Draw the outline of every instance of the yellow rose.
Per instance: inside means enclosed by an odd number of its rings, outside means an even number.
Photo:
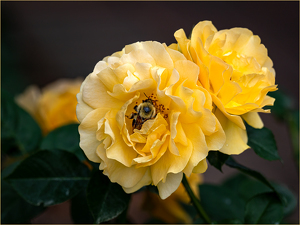
[[[183,185],[181,183],[177,190],[164,200],[160,199],[157,195],[151,192],[147,191],[144,198],[143,208],[149,211],[155,217],[167,223],[192,223],[192,219],[189,215],[183,208],[181,203],[188,204],[191,202],[190,198]],[[196,197],[200,197],[198,184],[202,183],[202,179],[203,179],[201,175],[192,173],[190,177],[187,177],[188,182]]]
[[[263,124],[257,112],[270,112],[261,108],[267,105],[273,105],[275,99],[267,96],[267,92],[277,90],[275,83],[275,73],[271,59],[268,57],[267,50],[263,44],[260,44],[260,38],[247,29],[243,28],[236,28],[218,31],[209,20],[198,23],[192,30],[191,39],[187,39],[185,32],[181,29],[176,31],[174,35],[179,44],[172,44],[169,48],[178,49],[189,59],[194,62],[200,67],[199,80],[204,88],[210,92],[215,107],[213,111],[221,123],[227,138],[226,143],[220,151],[227,154],[238,154],[248,148],[247,143],[247,136],[242,118],[250,125],[256,128],[262,128]]]
[[[17,96],[16,100],[18,104],[32,115],[36,120],[39,124],[42,129],[43,133],[46,134],[52,130],[66,124],[73,123],[78,123],[78,121],[75,113],[77,104],[76,95],[79,92],[82,79],[78,78],[73,80],[69,79],[62,79],[52,83],[48,85],[41,90],[36,86],[30,86],[25,90],[23,94]]]
[[[198,84],[199,67],[194,63],[186,59],[183,54],[157,42],[147,41],[149,42],[139,42],[126,46],[123,50],[103,59],[103,61],[98,62],[93,71],[84,81],[77,96],[78,102],[76,111],[79,122],[80,145],[88,158],[92,161],[100,163],[100,170],[109,177],[112,182],[117,182],[128,193],[132,193],[144,186],[151,184],[157,186],[161,198],[165,199],[179,187],[184,172],[189,177],[192,172],[201,173],[207,169],[206,157],[209,150],[219,150],[225,142],[225,135],[218,121],[212,112],[212,101],[208,92]]]

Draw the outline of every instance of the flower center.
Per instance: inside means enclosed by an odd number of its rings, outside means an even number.
[[[168,114],[169,108],[166,109],[164,105],[159,103],[156,96],[152,93],[149,97],[144,93],[146,97],[146,99],[142,100],[142,101],[139,105],[137,101],[134,107],[135,112],[132,113],[128,116],[126,116],[127,118],[132,119],[132,126],[133,130],[136,129],[140,130],[142,127],[143,123],[147,121],[147,120],[154,119],[158,113],[162,114],[165,119],[168,118]]]

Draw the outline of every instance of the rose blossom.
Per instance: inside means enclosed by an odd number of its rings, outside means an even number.
[[[152,184],[158,187],[160,198],[165,199],[178,188],[184,172],[188,177],[193,173],[202,173],[207,169],[206,157],[209,150],[219,150],[225,142],[225,135],[218,121],[212,111],[212,102],[210,94],[198,83],[199,67],[194,63],[186,59],[183,54],[157,42],[147,41],[127,45],[123,50],[105,58],[96,65],[93,72],[86,77],[77,96],[78,102],[76,111],[79,121],[80,145],[88,158],[92,161],[100,163],[100,170],[109,177],[112,182],[116,182],[123,187],[125,192],[132,193],[144,186]]]
[[[256,128],[262,128],[263,124],[257,112],[270,112],[262,108],[267,105],[273,105],[275,99],[267,96],[267,92],[277,90],[275,83],[275,72],[271,59],[268,57],[267,50],[264,45],[260,43],[260,38],[247,29],[243,28],[234,28],[227,30],[218,31],[209,20],[198,23],[192,30],[191,39],[188,39],[182,29],[176,31],[174,35],[179,45],[173,43],[170,47],[174,49],[178,49],[190,60],[196,63],[200,67],[199,80],[202,86],[210,92],[214,105],[213,111],[220,122],[226,134],[226,142],[221,151],[228,154],[239,154],[247,148],[247,136],[243,119],[250,125]]]
[[[23,93],[16,97],[16,102],[33,116],[41,127],[44,134],[46,134],[54,129],[67,124],[74,123],[79,123],[75,113],[77,103],[76,96],[80,89],[82,81],[81,77],[76,79],[61,79],[54,82],[45,86],[41,91],[37,86],[33,85],[28,87]]]

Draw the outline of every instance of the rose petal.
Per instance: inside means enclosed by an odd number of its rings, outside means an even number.
[[[91,107],[94,108],[99,108],[103,107],[115,109],[120,109],[123,104],[123,102],[117,99],[112,97],[107,93],[108,89],[103,84],[98,77],[94,74],[90,74],[86,79],[84,84],[82,87],[82,97],[83,101]]]
[[[182,124],[184,130],[189,140],[192,144],[193,148],[192,153],[188,162],[186,166],[183,171],[187,176],[190,176],[194,168],[201,160],[205,159],[208,153],[208,150],[206,142],[205,137],[199,125],[195,124]]]
[[[204,173],[207,169],[208,167],[206,158],[204,159],[198,163],[198,165],[194,167],[193,172],[194,173]]]
[[[150,169],[147,169],[144,175],[140,181],[134,186],[130,188],[127,188],[123,187],[123,190],[127,193],[132,193],[138,190],[144,186],[149,185],[150,185],[152,181],[151,176]]]
[[[94,162],[100,162],[100,160],[96,153],[97,148],[101,142],[96,138],[96,132],[98,128],[98,121],[102,119],[105,115],[107,113],[108,109],[103,108],[99,108],[94,110],[87,114],[85,118],[82,121],[78,128],[80,136],[80,141],[79,145],[83,150],[88,159]]]
[[[171,195],[179,186],[181,182],[183,175],[183,174],[181,171],[180,173],[174,174],[175,173],[170,173],[168,174],[165,182],[162,181],[157,184],[157,187],[159,191],[159,196],[160,194],[161,199],[165,199]]]
[[[188,140],[188,146],[184,146],[178,143],[177,145],[179,152],[179,156],[177,156],[168,151],[166,151],[164,155],[154,164],[151,167],[151,172],[154,186],[155,185],[157,185],[161,180],[165,180],[168,173],[178,173],[182,171],[186,166],[191,156],[193,150],[193,146],[191,142],[191,141]]]
[[[101,168],[101,169],[105,170],[102,172],[109,177],[111,181],[112,182],[116,182],[122,186],[124,188],[131,188],[135,186],[143,177],[144,176],[147,169],[148,168],[135,168],[135,166],[127,167],[120,163],[115,160],[107,158],[105,153],[105,149],[101,143],[97,149],[97,155],[102,159],[106,166]]]
[[[219,151],[225,154],[232,155],[236,155],[241,153],[250,147],[247,144],[248,139],[247,135],[246,130],[242,129],[230,120],[226,118],[222,112],[218,109],[217,109],[215,113],[216,116],[222,126],[223,129],[226,135],[226,141],[222,148]]]
[[[257,128],[261,129],[263,126],[264,125],[258,113],[256,112],[249,112],[247,113],[242,115],[242,118],[251,126],[255,128]]]

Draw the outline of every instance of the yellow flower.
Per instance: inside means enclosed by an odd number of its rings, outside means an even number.
[[[52,83],[48,85],[41,90],[36,86],[30,86],[25,90],[23,94],[17,96],[16,100],[19,105],[27,111],[34,117],[41,127],[44,134],[46,134],[52,130],[66,124],[73,123],[79,123],[75,113],[77,104],[76,95],[79,92],[82,79],[78,78],[73,80],[69,79],[62,79]]]
[[[183,173],[190,177],[192,172],[199,173],[203,172],[207,169],[206,157],[209,150],[219,150],[225,142],[225,135],[218,121],[212,112],[212,101],[208,92],[198,84],[199,67],[194,63],[186,59],[183,54],[157,42],[147,41],[149,42],[139,42],[126,46],[123,50],[105,58],[96,65],[93,72],[85,79],[77,96],[78,102],[76,111],[79,121],[80,145],[88,158],[92,161],[100,163],[100,170],[109,177],[111,181],[120,184],[127,193],[132,193],[144,186],[151,184],[157,186],[162,199],[166,198],[177,189],[182,179]]]
[[[145,194],[143,205],[143,208],[149,211],[155,217],[167,223],[192,223],[192,219],[188,213],[184,209],[181,203],[188,204],[191,202],[190,198],[183,185],[180,184],[179,188],[167,198],[164,200],[160,199],[157,195],[151,192],[147,191]],[[190,177],[187,179],[191,188],[195,194],[198,199],[200,197],[198,184],[202,183],[202,179],[203,179],[201,175],[192,173]]]
[[[204,88],[210,92],[215,107],[213,111],[219,120],[226,134],[226,143],[220,151],[227,154],[238,154],[248,148],[247,143],[247,136],[242,118],[250,125],[256,128],[262,128],[263,124],[257,112],[270,112],[261,108],[267,105],[273,105],[275,99],[267,96],[267,92],[277,90],[275,83],[275,71],[271,59],[268,57],[267,50],[264,45],[260,43],[260,38],[247,29],[243,28],[234,28],[227,30],[218,31],[209,20],[198,23],[192,30],[191,39],[187,39],[185,32],[181,29],[176,31],[174,35],[179,44],[172,44],[169,48],[178,49],[189,59],[194,62],[200,67],[199,80]]]

